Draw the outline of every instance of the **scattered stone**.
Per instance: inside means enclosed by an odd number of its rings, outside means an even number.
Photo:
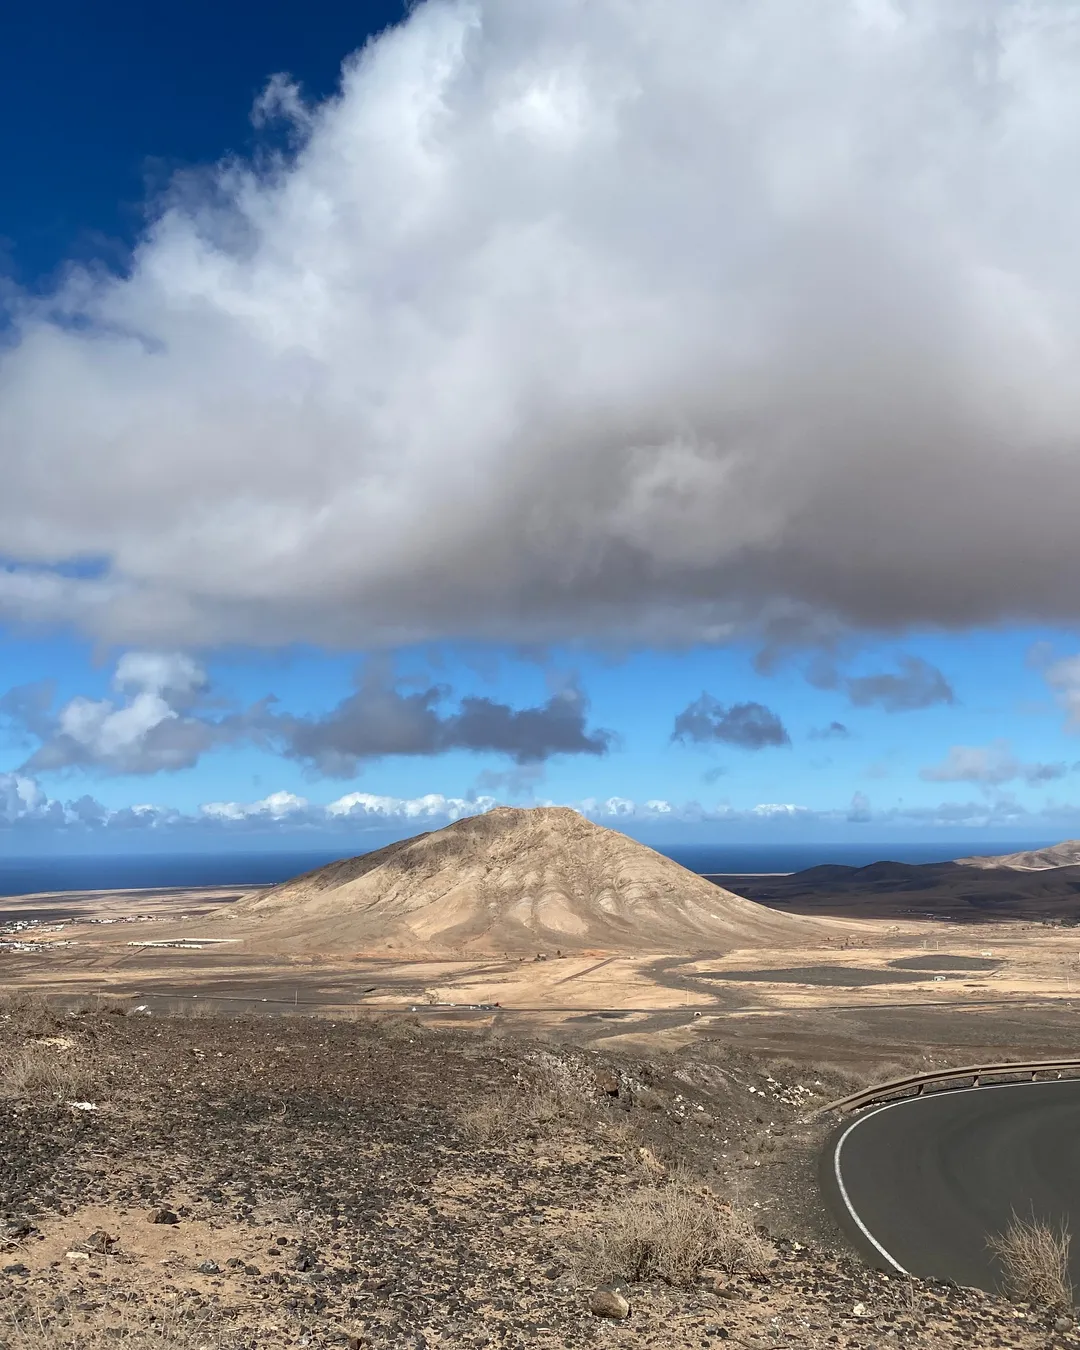
[[[630,1304],[628,1299],[620,1289],[614,1285],[602,1285],[593,1291],[590,1301],[590,1310],[595,1316],[619,1319],[627,1318],[630,1313]]]
[[[648,1111],[657,1112],[663,1109],[664,1101],[660,1094],[650,1088],[643,1086],[638,1086],[633,1089],[632,1098],[633,1104],[638,1108]]]
[[[620,1082],[619,1076],[614,1069],[606,1066],[598,1069],[594,1075],[594,1082],[598,1091],[612,1097],[619,1096]]]
[[[609,1202],[659,1180],[688,1158],[699,1172],[715,1162],[724,1187],[737,1185],[745,1146],[785,1134],[809,1154],[817,1149],[817,1125],[804,1127],[774,1082],[739,1059],[717,1066],[689,1058],[662,1064],[560,1046],[519,1049],[514,1039],[418,1033],[411,1023],[374,1017],[372,1022],[120,1018],[95,1031],[95,1054],[138,1109],[82,1116],[53,1105],[1,1110],[0,1264],[35,1261],[28,1275],[0,1275],[0,1329],[29,1308],[41,1313],[58,1344],[138,1343],[112,1329],[174,1311],[208,1329],[192,1345],[373,1350],[540,1350],[617,1350],[755,1350],[915,1350],[1065,1350],[1077,1335],[1064,1307],[1015,1309],[994,1295],[875,1273],[852,1257],[779,1238],[780,1265],[753,1275],[715,1257],[687,1287],[650,1279],[628,1288],[606,1271],[581,1284],[568,1267],[577,1223],[602,1224]],[[493,1093],[519,1103],[517,1128],[481,1149],[465,1147],[446,1121]],[[538,1147],[524,1143],[532,1085],[549,1075],[601,1109],[542,1124]],[[160,1249],[128,1266],[139,1223],[179,1221],[195,1243],[170,1258]],[[769,1175],[742,1200],[764,1223],[789,1222]],[[634,1107],[635,1130],[617,1136],[607,1126],[646,1084],[664,1104],[655,1114]],[[105,1261],[83,1247],[93,1215],[120,1239]],[[779,1188],[793,1183],[772,1149],[762,1165]],[[697,1101],[705,1103],[722,1133],[706,1145]],[[223,1255],[219,1266],[197,1254],[215,1244]],[[227,1073],[216,1073],[218,1049],[226,1051]],[[44,1232],[19,1234],[24,1219]],[[273,1054],[283,1036],[290,1053]]]
[[[2,1267],[2,1273],[6,1275],[11,1275],[24,1276],[30,1273],[29,1267],[22,1263],[13,1263]]]

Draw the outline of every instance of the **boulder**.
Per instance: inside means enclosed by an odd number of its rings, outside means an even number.
[[[601,1285],[593,1291],[590,1301],[590,1310],[595,1316],[619,1319],[627,1318],[630,1313],[630,1303],[624,1292],[617,1285]]]

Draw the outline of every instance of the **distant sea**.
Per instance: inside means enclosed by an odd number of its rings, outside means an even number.
[[[0,858],[0,896],[71,890],[110,890],[163,887],[238,886],[276,883],[351,854],[345,851],[96,856],[57,856],[34,858]],[[791,872],[825,863],[860,866],[884,859],[912,863],[940,861],[977,852],[1005,853],[1034,846],[1030,843],[953,842],[930,845],[885,843],[861,845],[747,845],[654,847],[697,873],[752,873]]]

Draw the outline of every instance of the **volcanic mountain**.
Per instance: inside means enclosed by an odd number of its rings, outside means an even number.
[[[595,824],[569,808],[551,807],[524,809],[503,807],[400,842],[369,854],[336,862],[264,891],[247,895],[219,915],[238,926],[256,946],[289,944],[290,949],[368,951],[391,948],[395,951],[534,954],[540,951],[694,952],[807,940],[815,933],[814,921],[777,913],[717,886],[630,838]]]

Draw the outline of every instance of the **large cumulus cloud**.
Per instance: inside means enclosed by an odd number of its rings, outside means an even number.
[[[1080,0],[833,0],[809,7],[801,0],[429,0],[346,64],[340,96],[306,109],[283,79],[259,105],[296,119],[296,156],[235,163],[178,185],[121,278],[77,273],[59,296],[17,303],[11,342],[0,363],[0,533],[10,565],[0,572],[0,615],[76,623],[106,640],[172,643],[309,640],[363,647],[436,637],[714,640],[751,627],[788,640],[848,630],[1080,617],[1080,541],[1073,504],[1080,489],[1080,272],[1075,167],[1080,147]]]

